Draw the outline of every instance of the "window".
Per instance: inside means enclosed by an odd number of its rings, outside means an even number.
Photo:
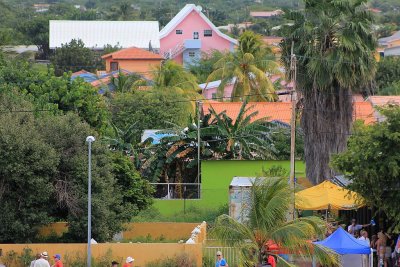
[[[212,93],[212,99],[216,99],[217,98],[217,94],[216,93]]]
[[[212,30],[204,30],[204,37],[211,37],[212,35]]]
[[[193,32],[193,39],[199,39],[199,33],[197,32]]]
[[[176,30],[176,34],[178,35],[179,33],[179,35],[183,34],[183,31],[181,30]]]
[[[111,61],[110,66],[111,71],[117,71],[119,69],[118,62],[112,62]]]
[[[189,52],[189,57],[195,57],[196,55],[196,53],[194,52]]]

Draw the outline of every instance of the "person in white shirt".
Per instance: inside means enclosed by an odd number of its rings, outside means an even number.
[[[357,224],[356,219],[352,219],[351,223],[348,227],[348,232],[352,235],[354,236],[356,232],[360,230],[364,227],[366,227],[370,225],[371,224],[367,224],[363,225]]]
[[[36,259],[32,261],[31,260],[30,267],[34,267],[35,262],[39,259],[41,258],[41,254],[39,253],[37,253],[35,258]]]
[[[368,237],[368,232],[364,230],[363,229],[360,233],[360,237],[357,239],[365,241],[368,246],[370,246],[370,241]]]
[[[50,267],[50,265],[47,259],[48,259],[48,253],[46,252],[42,252],[41,255],[40,259],[36,260],[33,267]]]

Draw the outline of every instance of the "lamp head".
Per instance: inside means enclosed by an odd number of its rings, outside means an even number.
[[[87,140],[85,141],[90,143],[95,141],[95,137],[91,136],[89,136],[85,139]]]

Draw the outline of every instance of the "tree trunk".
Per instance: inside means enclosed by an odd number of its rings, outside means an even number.
[[[347,139],[351,131],[352,119],[352,113],[353,109],[352,102],[351,90],[335,87],[334,86],[328,90],[320,90],[315,87],[312,89],[303,91],[303,96],[304,106],[301,123],[304,133],[304,144],[306,168],[306,173],[307,177],[313,184],[317,184],[327,179],[331,178],[334,174],[333,170],[329,167],[330,157],[331,155],[345,150],[347,143]]]

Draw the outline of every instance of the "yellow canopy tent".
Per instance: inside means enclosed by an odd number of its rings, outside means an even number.
[[[324,181],[322,183],[307,189],[301,191],[295,194],[295,205],[297,209],[306,210],[326,210],[330,209],[341,210],[348,210],[357,209],[365,205],[363,198],[358,194],[352,191],[348,190],[336,185],[329,181]]]

